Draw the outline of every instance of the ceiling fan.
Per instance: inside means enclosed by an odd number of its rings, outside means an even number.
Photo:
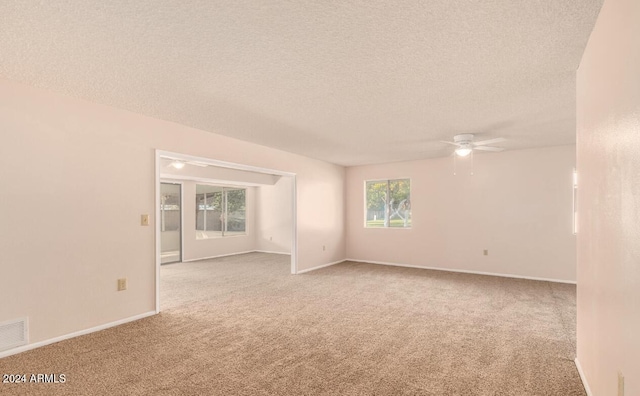
[[[503,151],[504,148],[489,146],[488,145],[505,141],[505,138],[497,138],[473,142],[474,136],[473,134],[460,134],[453,137],[454,141],[440,141],[443,143],[451,144],[457,146],[455,153],[459,156],[463,157],[468,155],[474,150],[490,151],[495,152]]]

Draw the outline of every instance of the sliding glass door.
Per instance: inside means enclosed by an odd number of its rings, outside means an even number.
[[[181,184],[161,183],[160,190],[160,198],[161,196],[160,209],[161,247],[161,264],[166,264],[182,261],[181,242]]]

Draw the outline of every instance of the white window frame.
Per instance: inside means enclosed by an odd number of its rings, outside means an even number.
[[[204,199],[203,230],[199,230],[197,227],[197,219],[196,222],[196,240],[202,240],[220,238],[227,238],[232,237],[247,236],[247,220],[246,216],[247,210],[247,200],[248,192],[246,187],[239,187],[224,185],[197,183],[196,185],[219,187],[221,187],[223,211],[225,220],[221,224],[221,231],[214,231],[220,233],[219,235],[215,235],[208,237],[198,237],[198,232],[202,232],[206,233],[208,231],[206,228],[207,216],[206,214],[207,210],[206,203],[207,193],[203,193]],[[244,190],[245,206],[245,223],[244,232],[226,235],[228,224],[228,190]],[[196,202],[196,216],[199,211],[199,206]]]
[[[386,182],[388,187],[390,182],[394,181],[403,180],[409,180],[409,192],[410,202],[412,199],[412,181],[410,177],[396,177],[394,178],[372,179],[364,180],[363,187],[363,196],[364,218],[363,227],[366,229],[396,229],[411,230],[413,226],[413,217],[411,216],[410,220],[410,224],[406,227],[390,227],[392,226],[384,227],[373,227],[367,226],[367,184],[373,182]]]

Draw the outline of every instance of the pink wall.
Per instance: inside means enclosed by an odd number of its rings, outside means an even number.
[[[27,315],[30,319],[31,342],[41,341],[155,310],[155,149],[297,173],[298,214],[297,219],[299,270],[306,269],[344,259],[344,168],[335,165],[112,108],[83,101],[0,79],[0,178],[2,185],[0,212],[0,297],[11,304],[0,304],[0,322]],[[116,292],[116,279],[128,277],[128,291]],[[151,214],[151,224],[147,227],[140,226],[140,214]]]
[[[548,148],[474,155],[474,175],[469,174],[469,159],[459,160],[457,174],[453,176],[453,157],[347,168],[347,258],[357,260],[374,261],[455,270],[472,271],[575,282],[575,237],[572,233],[572,174],[575,162],[575,146],[561,146]],[[371,179],[411,178],[412,210],[412,229],[364,229],[364,182]],[[483,249],[488,249],[489,255],[483,256]]]
[[[292,220],[291,215],[292,197],[291,193],[292,183],[292,179],[287,177],[282,177],[277,183],[271,186],[261,186],[256,189],[256,210],[255,243],[256,250],[270,252],[291,254],[291,224]]]
[[[591,36],[578,71],[577,84],[577,166],[579,174],[578,195],[579,226],[578,241],[578,296],[577,361],[594,396],[617,395],[619,371],[625,376],[625,396],[640,395],[640,0],[606,0]]]

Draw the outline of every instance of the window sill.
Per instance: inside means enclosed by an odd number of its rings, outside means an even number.
[[[196,235],[196,240],[202,240],[221,239],[230,238],[247,236],[248,235],[245,231],[244,233],[233,234],[221,235],[210,235],[212,236],[204,235]],[[198,231],[196,232],[200,232],[202,231]]]

